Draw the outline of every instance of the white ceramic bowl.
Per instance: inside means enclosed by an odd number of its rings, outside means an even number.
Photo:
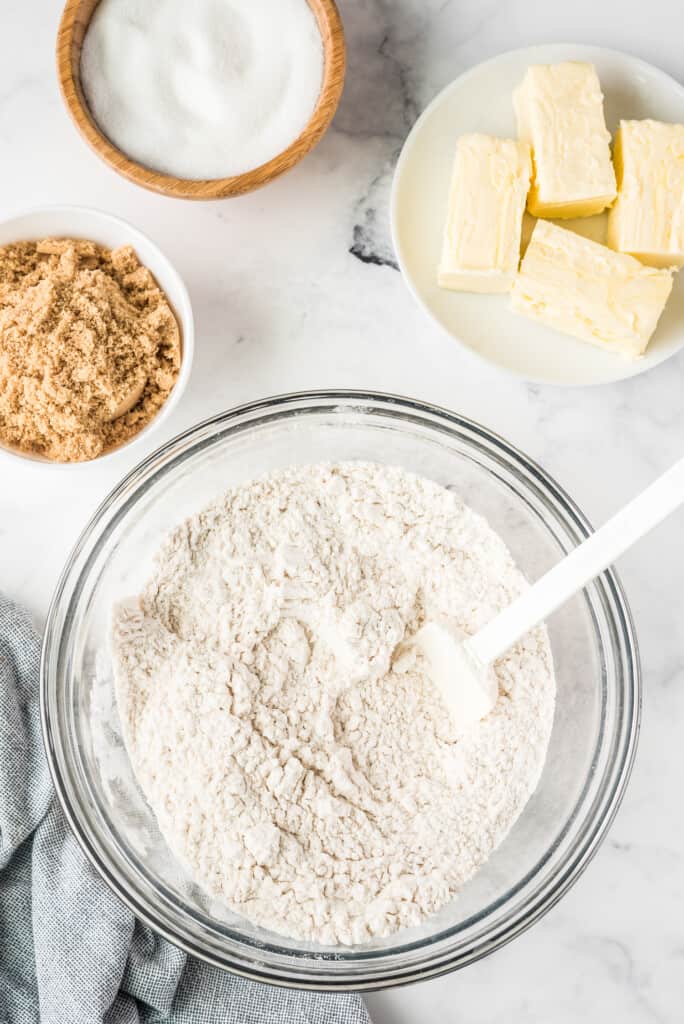
[[[194,353],[194,320],[189,296],[185,285],[178,272],[158,247],[144,234],[120,218],[95,209],[73,206],[51,206],[28,210],[0,223],[0,247],[19,241],[34,240],[50,237],[68,237],[88,239],[111,249],[127,244],[132,245],[141,262],[151,271],[160,287],[166,295],[178,321],[181,333],[182,358],[179,375],[171,394],[155,417],[141,430],[124,444],[107,451],[90,462],[57,462],[4,445],[0,441],[0,455],[37,463],[42,466],[65,467],[84,466],[113,457],[123,450],[137,444],[160,426],[178,403],[189,379]]]

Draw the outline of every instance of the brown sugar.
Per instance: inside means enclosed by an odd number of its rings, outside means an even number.
[[[179,326],[165,296],[148,269],[140,263],[133,249],[127,246],[111,251],[87,240],[51,239],[13,243],[0,249],[0,443],[59,462],[90,460],[130,439],[154,417],[168,397],[176,381],[182,359]]]

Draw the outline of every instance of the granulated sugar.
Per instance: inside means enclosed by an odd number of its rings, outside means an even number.
[[[244,173],[278,156],[301,134],[313,114],[323,81],[323,45],[315,16],[305,0],[100,0],[83,42],[80,77],[90,112],[106,136],[127,155],[150,168],[186,179],[214,179]]]
[[[463,737],[450,719],[418,649],[406,643],[426,620],[442,621],[472,634],[518,594],[525,583],[498,534],[443,487],[399,470],[359,462],[289,469],[239,487],[179,527],[162,545],[153,575],[140,598],[115,609],[113,639],[117,697],[133,767],[169,846],[200,884],[256,923],[295,938],[327,943],[358,943],[419,923],[455,896],[507,834],[538,782],[552,726],[555,684],[546,630],[537,628],[496,665],[500,696],[492,712]]]

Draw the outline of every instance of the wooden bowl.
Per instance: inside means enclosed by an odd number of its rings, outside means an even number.
[[[327,129],[335,113],[343,88],[346,63],[346,50],[342,22],[334,0],[308,0],[317,20],[324,48],[324,74],[320,95],[308,125],[287,149],[263,165],[242,174],[225,178],[195,180],[179,178],[150,169],[127,156],[105,136],[92,117],[81,86],[80,75],[81,48],[88,25],[99,0],[67,0],[60,23],[57,40],[57,69],[61,91],[69,113],[80,133],[99,156],[117,172],[136,184],[161,194],[182,199],[210,200],[235,196],[252,191],[268,183],[293,167],[317,144]]]

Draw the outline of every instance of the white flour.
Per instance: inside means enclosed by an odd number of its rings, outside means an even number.
[[[176,529],[163,544],[153,577],[139,600],[116,608],[113,635],[117,696],[132,764],[169,846],[200,884],[256,923],[293,937],[327,943],[357,943],[418,923],[452,898],[504,838],[534,789],[541,773],[552,724],[555,686],[546,630],[538,628],[496,665],[500,695],[493,712],[461,740],[427,674],[421,653],[401,646],[429,617],[471,634],[514,598],[525,583],[501,540],[486,523],[440,486],[398,470],[360,462],[290,469],[242,486]]]

